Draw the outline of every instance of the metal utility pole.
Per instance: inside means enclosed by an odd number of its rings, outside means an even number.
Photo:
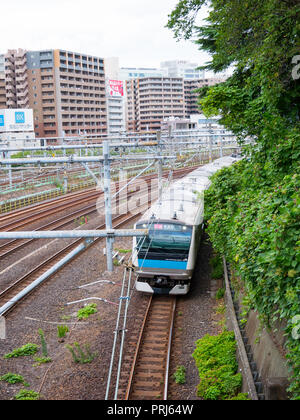
[[[163,168],[163,164],[162,159],[158,159],[158,196],[159,202],[161,199],[163,186],[162,181]],[[161,140],[161,132],[157,132],[158,153],[158,157],[161,158],[162,153]]]
[[[105,211],[105,217],[106,229],[108,230],[112,229],[112,215],[111,204],[110,187],[111,177],[110,172],[110,168],[109,153],[110,155],[109,145],[108,141],[103,141],[103,148],[104,170],[104,189]],[[107,236],[106,241],[107,268],[109,272],[113,272],[113,262],[112,258],[113,250],[113,238]]]

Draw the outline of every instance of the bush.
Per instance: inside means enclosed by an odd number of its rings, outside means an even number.
[[[249,308],[256,310],[265,327],[275,329],[280,322],[286,325],[285,334],[287,353],[287,360],[292,374],[290,379],[291,385],[292,398],[300,398],[300,342],[293,337],[294,326],[292,321],[300,314],[300,304],[299,293],[300,289],[299,238],[299,226],[300,204],[299,192],[300,186],[300,174],[294,173],[291,163],[291,172],[285,175],[271,171],[272,162],[259,162],[254,159],[250,161],[244,159],[230,167],[223,169],[213,176],[211,186],[205,194],[206,216],[208,223],[208,233],[214,248],[221,254],[225,255],[227,260],[240,279]],[[294,146],[295,150],[300,144],[300,135]],[[282,145],[278,145],[276,153],[281,149]]]
[[[216,336],[206,335],[196,342],[196,348],[193,354],[199,373],[200,381],[197,391],[197,395],[205,400],[226,400],[235,397],[240,389],[242,384],[242,375],[237,372],[238,365],[236,359],[236,344],[233,332],[226,331]]]
[[[211,277],[214,279],[218,279],[222,278],[224,273],[223,266],[223,261],[220,255],[216,255],[210,260],[210,264],[212,269],[212,272]]]

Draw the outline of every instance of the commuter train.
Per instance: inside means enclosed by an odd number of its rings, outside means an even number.
[[[204,192],[210,185],[210,176],[220,169],[233,163],[239,159],[228,156],[216,160],[193,171],[183,178],[172,183],[170,187],[162,193],[161,199],[155,202],[135,225],[135,229],[150,229],[147,237],[133,239],[133,252],[132,262],[137,276],[135,286],[138,291],[149,293],[155,293],[175,295],[183,295],[188,293],[196,261],[198,249],[203,228],[204,204]]]

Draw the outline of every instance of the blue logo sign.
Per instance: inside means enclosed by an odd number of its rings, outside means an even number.
[[[0,115],[0,126],[4,126],[4,115]]]
[[[23,112],[15,112],[15,121],[16,125],[18,123],[23,123],[24,125],[25,121],[25,113]]]

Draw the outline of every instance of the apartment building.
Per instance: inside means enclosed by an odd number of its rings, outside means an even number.
[[[37,137],[48,137],[48,143],[55,143],[56,139],[49,139],[53,137],[74,136],[80,134],[99,136],[107,133],[106,104],[104,62],[102,58],[61,50],[28,51],[20,50],[9,50],[5,57],[5,70],[4,75],[6,95],[5,107],[1,99],[1,95],[3,91],[3,82],[0,76],[0,107],[11,108],[33,108],[34,128]]]
[[[224,77],[215,77],[213,78],[193,79],[189,80],[185,79],[184,82],[185,109],[186,115],[198,114],[199,112],[198,98],[199,94],[196,90],[206,86],[212,86],[219,83],[223,82],[227,79]]]
[[[0,54],[0,109],[5,108],[6,108],[6,97],[5,70],[5,59],[4,54]]]
[[[4,56],[4,70],[5,82],[6,100],[6,104],[7,108],[28,108],[29,104],[29,95],[27,75],[26,56],[26,51],[21,49],[17,50],[9,50]]]
[[[134,79],[126,81],[127,99],[127,127],[128,131],[156,131],[160,130],[161,122],[166,118],[170,117],[185,118],[184,86],[182,78],[152,77]]]

